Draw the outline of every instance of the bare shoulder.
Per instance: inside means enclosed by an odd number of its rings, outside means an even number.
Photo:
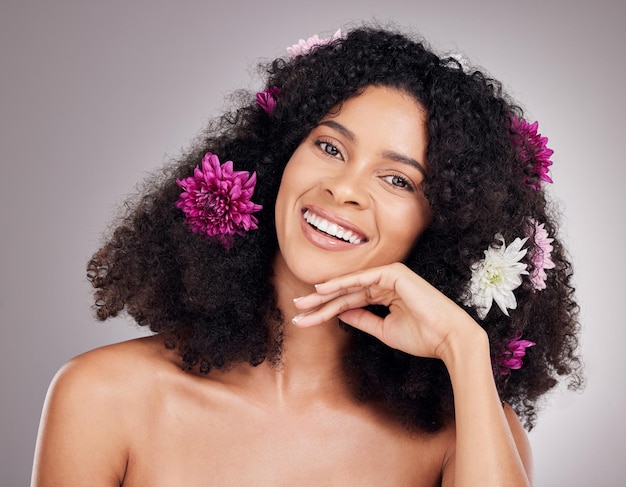
[[[77,356],[61,367],[52,381],[45,401],[37,443],[33,473],[33,486],[58,485],[120,485],[125,474],[132,438],[133,423],[141,412],[142,407],[149,399],[151,378],[161,369],[174,366],[159,337],[148,337],[99,348]]]
[[[508,423],[518,451],[526,472],[532,477],[532,450],[528,436],[517,415],[510,405],[505,403],[504,408],[505,415]]]
[[[111,402],[118,404],[125,399],[129,401],[143,392],[148,391],[149,387],[141,387],[141,384],[151,380],[159,369],[170,367],[173,365],[168,353],[159,337],[146,337],[105,346],[86,352],[73,358],[61,367],[54,377],[50,386],[49,399],[61,400],[65,397],[68,401],[81,396],[81,402],[93,402],[93,408],[106,409]]]
[[[503,409],[504,415],[510,432],[521,461],[528,476],[532,480],[532,452],[528,436],[517,414],[509,404],[503,403]],[[454,481],[456,466],[455,468],[456,450],[456,431],[452,436],[448,436],[448,447],[444,459],[443,466],[445,473],[443,485],[452,485]]]
[[[54,379],[76,380],[84,377],[90,380],[96,380],[100,385],[112,379],[117,379],[119,374],[123,375],[126,380],[131,380],[136,377],[143,378],[151,369],[154,373],[155,368],[172,367],[175,354],[165,349],[162,338],[158,336],[150,336],[126,341],[100,347],[81,354],[68,361],[59,371]]]
[[[63,365],[52,380],[46,401],[46,408],[80,409],[75,412],[83,415],[90,414],[99,418],[98,424],[109,422],[117,425],[119,431],[129,421],[133,420],[134,413],[141,414],[141,409],[150,402],[160,378],[169,373],[181,373],[180,367],[175,364],[175,353],[166,349],[161,338],[156,335],[127,341],[105,346],[86,352],[73,358]]]

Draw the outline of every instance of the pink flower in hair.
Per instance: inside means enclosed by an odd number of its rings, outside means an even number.
[[[534,245],[530,251],[530,257],[533,263],[533,269],[530,275],[530,279],[533,286],[536,290],[542,290],[546,288],[545,282],[547,278],[545,270],[554,268],[555,265],[551,258],[551,253],[553,249],[552,243],[555,239],[549,238],[548,233],[545,229],[545,224],[540,224],[532,218],[531,222],[533,226],[533,232],[532,236],[534,240]]]
[[[527,340],[521,340],[522,333],[517,333],[506,345],[504,351],[499,354],[496,358],[496,365],[500,371],[500,375],[508,375],[511,370],[517,370],[521,368],[523,364],[522,359],[526,354],[526,348],[536,345],[535,343]]]
[[[518,160],[523,163],[530,161],[534,164],[533,170],[533,174],[537,178],[524,177],[524,183],[536,190],[540,190],[542,180],[551,184],[553,181],[548,174],[549,168],[552,164],[550,158],[554,152],[547,147],[548,137],[543,137],[538,132],[538,121],[530,124],[524,119],[519,119],[513,115],[512,120],[512,129],[517,135],[513,137],[513,143],[518,149]]]
[[[277,97],[280,92],[279,88],[275,86],[267,88],[263,91],[256,94],[256,103],[266,112],[271,115],[276,105],[277,101]]]
[[[327,44],[342,37],[341,29],[338,29],[334,34],[329,37],[320,39],[318,35],[316,34],[310,37],[306,40],[300,39],[298,43],[291,46],[292,47],[287,47],[287,52],[290,59],[293,59],[301,55],[307,54],[312,49],[319,46]]]
[[[230,249],[234,241],[234,235],[243,235],[246,231],[258,229],[257,220],[252,214],[262,209],[260,205],[255,204],[250,200],[253,194],[256,181],[256,172],[251,175],[246,171],[233,171],[233,161],[228,161],[221,165],[218,157],[214,154],[207,152],[202,160],[201,167],[194,168],[194,175],[176,182],[184,191],[174,205],[184,212],[189,229],[193,232],[217,239],[226,249]]]

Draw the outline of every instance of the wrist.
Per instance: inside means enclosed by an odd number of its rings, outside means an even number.
[[[459,368],[464,368],[472,362],[486,362],[490,365],[490,357],[489,340],[487,334],[484,329],[477,324],[469,315],[466,315],[466,319],[458,323],[453,332],[448,335],[440,347],[439,354],[439,358],[444,362],[450,373]]]

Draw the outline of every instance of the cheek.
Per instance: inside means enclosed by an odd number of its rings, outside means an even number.
[[[283,209],[287,206],[295,203],[298,198],[316,187],[323,175],[322,170],[311,153],[307,149],[304,145],[301,145],[293,154],[284,169],[276,201],[276,210]]]
[[[300,179],[302,179],[302,173],[306,171],[303,167],[304,158],[301,156],[302,150],[301,146],[294,152],[284,168],[279,189],[279,195],[291,192],[296,188]]]
[[[294,154],[285,167],[277,195],[275,205],[275,222],[277,234],[279,238],[284,234],[284,230],[287,223],[286,220],[289,213],[293,208],[299,195],[303,192],[302,183],[305,180],[299,167],[300,165],[296,159]]]
[[[388,236],[387,242],[402,258],[406,257],[423,232],[428,226],[433,217],[427,202],[420,202],[419,204],[409,205],[405,208],[401,208],[397,206],[388,213],[386,218],[383,219],[384,227],[382,230],[383,234]]]
[[[289,199],[290,192],[293,188],[293,184],[291,181],[289,166],[287,166],[283,174],[277,195],[276,199],[275,208],[275,214],[277,219],[276,223],[279,223],[278,219],[282,216],[281,213],[285,208],[287,204],[287,200]]]

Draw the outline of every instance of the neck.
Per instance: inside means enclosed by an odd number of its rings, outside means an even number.
[[[283,350],[280,365],[276,367],[266,366],[262,368],[267,379],[272,382],[279,396],[287,401],[289,397],[317,396],[325,392],[336,394],[339,391],[345,391],[346,386],[342,366],[342,359],[349,340],[349,334],[341,328],[336,318],[317,326],[309,328],[298,328],[291,322],[292,318],[301,312],[294,307],[293,299],[314,292],[314,286],[298,280],[292,275],[279,255],[275,260],[273,282],[277,298],[277,304],[283,314],[285,322],[283,326]]]

